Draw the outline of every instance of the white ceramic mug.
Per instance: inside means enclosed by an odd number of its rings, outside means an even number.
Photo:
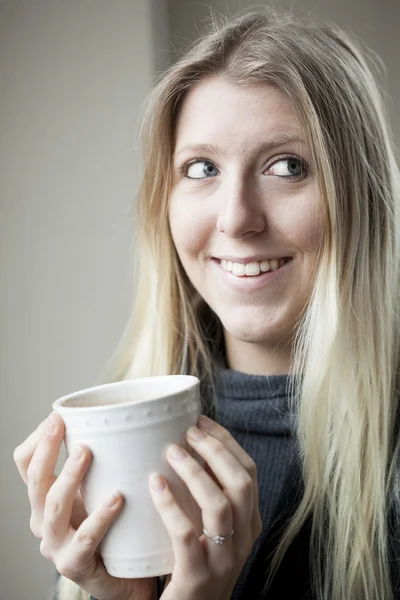
[[[169,375],[134,379],[92,387],[61,397],[53,403],[53,408],[65,422],[65,443],[69,455],[80,442],[89,447],[93,458],[79,489],[88,515],[104,501],[115,490],[121,491],[125,499],[123,507],[100,544],[99,550],[108,573],[114,577],[129,578],[153,577],[173,572],[174,560],[171,539],[152,501],[148,487],[148,473],[155,471],[165,476],[179,504],[192,521],[200,537],[203,527],[200,509],[183,481],[168,464],[165,454],[167,447],[173,443],[181,444],[203,466],[205,461],[186,443],[185,434],[188,427],[196,424],[201,411],[199,378],[187,375]]]

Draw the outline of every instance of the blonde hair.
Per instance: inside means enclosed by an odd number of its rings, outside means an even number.
[[[290,543],[312,513],[310,560],[314,593],[319,600],[393,599],[388,554],[388,510],[391,502],[398,514],[400,505],[398,420],[400,377],[400,176],[378,76],[382,64],[353,37],[332,23],[304,13],[268,8],[229,19],[212,20],[211,30],[166,72],[151,94],[142,129],[145,154],[145,171],[134,216],[136,265],[134,306],[129,322],[100,382],[163,374],[190,373],[200,377],[203,387],[203,412],[212,416],[215,410],[213,357],[221,337],[221,322],[194,290],[176,255],[168,223],[168,204],[175,121],[186,91],[207,76],[219,76],[238,84],[273,82],[290,97],[310,146],[324,212],[324,229],[311,297],[294,333],[292,374],[303,373],[301,390],[290,389],[290,399],[298,416],[295,433],[299,443],[304,483],[304,495],[282,537],[265,580],[267,589]]]

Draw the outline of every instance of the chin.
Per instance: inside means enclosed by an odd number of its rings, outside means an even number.
[[[243,342],[250,343],[266,343],[275,337],[279,330],[281,329],[278,324],[275,326],[271,323],[266,324],[265,320],[261,325],[259,321],[243,320],[239,323],[235,323],[223,321],[222,322],[224,328],[230,336]]]

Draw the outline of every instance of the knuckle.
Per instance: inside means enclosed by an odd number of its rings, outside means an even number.
[[[44,539],[43,538],[40,544],[40,553],[46,558],[50,560],[52,560],[52,554],[51,550],[48,546]]]
[[[93,536],[86,532],[82,531],[77,531],[75,535],[75,541],[79,544],[86,546],[94,545],[95,543],[95,539]]]
[[[20,445],[16,447],[13,452],[13,459],[14,461],[18,466],[21,462],[22,464],[23,456],[23,452],[21,446],[22,445]]]
[[[63,506],[59,499],[59,498],[54,497],[49,493],[48,493],[45,506],[45,515],[47,520],[51,521],[58,517],[62,513]]]
[[[238,476],[237,477],[235,485],[236,490],[241,493],[248,493],[253,487],[253,481],[252,479],[247,472],[242,475]]]
[[[66,559],[63,560],[58,560],[56,564],[55,562],[56,569],[60,575],[69,579],[74,580],[75,580],[77,574],[77,570],[69,563],[64,560]]]
[[[191,545],[191,544],[196,536],[194,530],[190,527],[181,527],[181,529],[177,531],[177,537],[180,543],[181,543],[185,545]]]

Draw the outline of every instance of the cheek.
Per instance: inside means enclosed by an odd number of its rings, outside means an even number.
[[[172,237],[179,255],[194,255],[206,249],[213,228],[211,219],[202,212],[193,210],[187,203],[186,206],[181,202],[177,201],[172,201],[170,205],[169,214],[169,220]]]
[[[311,213],[306,221],[305,221],[303,229],[303,242],[305,250],[313,254],[317,251],[323,240],[324,232],[324,220],[322,215],[315,210],[315,211]]]
[[[299,250],[304,253],[315,253],[322,240],[323,232],[323,227],[324,221],[320,205],[316,197],[305,197],[303,202],[298,203],[295,210],[292,210],[290,221],[287,224],[287,230],[291,232],[290,236]]]
[[[305,254],[310,253],[314,253],[317,249],[321,239],[321,234],[322,228],[320,223],[317,218],[312,216],[306,217],[303,215],[294,223],[293,223],[291,228],[292,234],[291,236],[295,244],[300,251]]]

